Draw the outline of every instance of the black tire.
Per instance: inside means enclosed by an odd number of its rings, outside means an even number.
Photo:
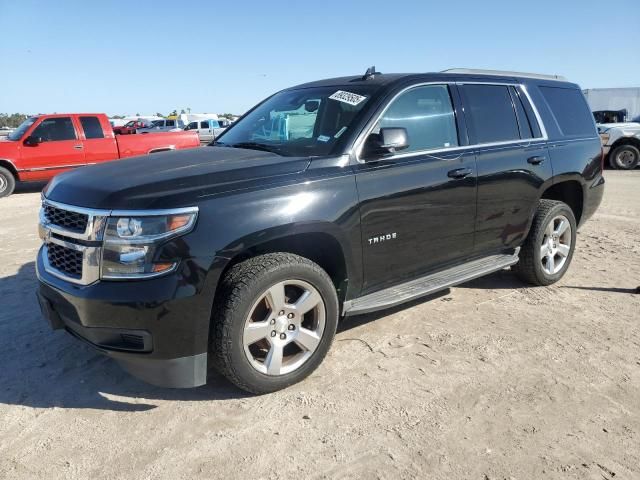
[[[0,167],[0,198],[8,196],[12,194],[15,188],[16,183],[15,178],[11,172],[5,168]]]
[[[313,372],[320,364],[328,352],[334,337],[338,322],[339,308],[337,294],[331,279],[323,269],[308,259],[290,253],[272,253],[251,258],[232,267],[221,282],[213,309],[211,329],[210,354],[213,365],[228,379],[238,387],[254,394],[263,394],[283,389],[302,380]],[[288,280],[300,280],[313,286],[321,296],[326,316],[323,334],[318,345],[309,358],[295,370],[287,374],[271,376],[261,372],[253,367],[247,356],[243,342],[244,326],[253,306],[263,293],[278,283]]]
[[[557,282],[566,272],[571,262],[575,250],[577,225],[574,214],[570,207],[563,202],[543,199],[539,201],[538,209],[535,214],[531,228],[527,237],[521,248],[519,256],[519,262],[511,268],[521,280],[532,285],[545,286]],[[551,221],[558,216],[564,216],[569,222],[571,230],[570,234],[571,242],[569,252],[564,263],[558,272],[551,274],[545,271],[541,254],[546,229]]]
[[[628,170],[632,170],[636,168],[640,162],[640,149],[633,145],[629,144],[621,145],[612,150],[609,155],[611,165],[617,169]]]

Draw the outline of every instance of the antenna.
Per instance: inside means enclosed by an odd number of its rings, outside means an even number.
[[[368,80],[372,78],[377,74],[380,74],[380,72],[377,72],[375,66],[372,66],[368,68],[362,78],[362,80]]]

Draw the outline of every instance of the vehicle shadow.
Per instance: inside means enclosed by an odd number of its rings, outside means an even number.
[[[154,409],[163,401],[217,401],[250,396],[234,386],[214,371],[210,371],[207,385],[192,389],[170,389],[151,386],[124,372],[113,360],[101,355],[88,346],[62,331],[52,331],[41,315],[35,296],[37,285],[34,262],[22,265],[16,274],[0,279],[0,399],[0,403],[38,408],[74,408],[137,412]]]
[[[42,191],[47,184],[45,180],[44,182],[17,182],[13,194],[28,193],[37,193]]]
[[[571,286],[561,286],[561,288],[576,289],[583,290],[596,291],[616,293],[628,293],[626,294],[640,293],[640,286],[635,288],[606,287],[593,287]]]

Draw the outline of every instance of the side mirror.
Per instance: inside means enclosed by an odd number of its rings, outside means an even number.
[[[24,141],[24,145],[29,146],[36,146],[44,141],[41,137],[29,136]]]
[[[389,155],[409,147],[409,141],[406,129],[401,127],[392,127],[388,128],[381,128],[379,134],[371,134],[365,142],[364,157],[377,157]]]

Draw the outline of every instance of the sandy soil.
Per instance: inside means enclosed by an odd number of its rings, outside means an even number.
[[[34,257],[39,244],[36,227],[39,193],[31,190],[0,200],[0,478],[140,479],[253,478],[410,478],[529,479],[538,478],[623,479],[640,478],[640,295],[632,293],[640,283],[640,172],[607,172],[606,197],[597,215],[579,231],[577,254],[567,275],[559,284],[545,288],[527,288],[506,271],[466,284],[428,301],[417,302],[400,309],[345,320],[327,360],[309,380],[280,393],[259,397],[247,396],[215,375],[205,387],[188,391],[154,388],[125,374],[114,364],[63,333],[51,332],[41,318],[35,300]]]

